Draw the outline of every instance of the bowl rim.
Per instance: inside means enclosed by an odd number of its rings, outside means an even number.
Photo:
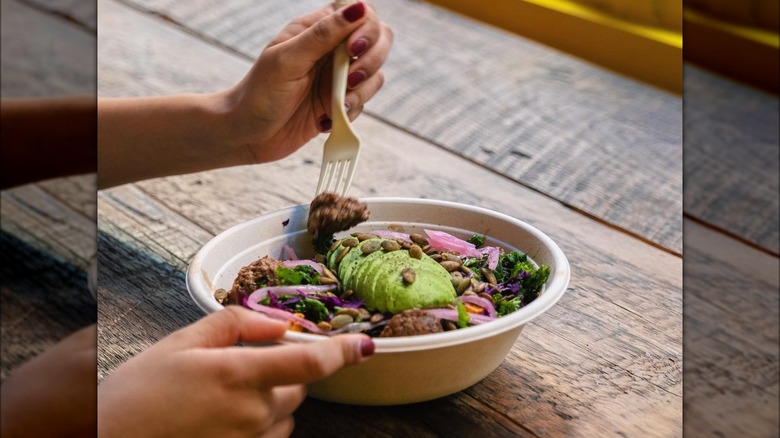
[[[554,273],[545,285],[545,291],[532,302],[517,311],[488,323],[472,326],[467,329],[417,336],[390,338],[373,338],[376,353],[404,352],[447,347],[490,337],[521,326],[545,312],[559,300],[567,289],[571,275],[568,260],[558,245],[547,235],[532,225],[503,213],[485,208],[449,201],[429,199],[394,197],[369,197],[358,199],[367,204],[397,203],[420,204],[458,209],[473,213],[489,216],[508,222],[537,238],[552,254],[554,266]],[[259,221],[265,221],[278,217],[289,217],[294,210],[304,208],[308,209],[309,205],[303,204],[268,213],[235,225],[216,235],[199,250],[189,264],[185,278],[188,294],[206,315],[225,308],[211,297],[211,284],[201,273],[201,262],[211,250],[224,238],[246,227],[250,227]],[[289,331],[277,342],[284,343],[303,343],[320,341],[328,338],[322,335]]]

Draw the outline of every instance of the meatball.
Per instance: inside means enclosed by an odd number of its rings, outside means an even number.
[[[249,265],[241,268],[235,280],[226,300],[226,304],[236,304],[238,300],[238,294],[239,290],[245,293],[250,293],[262,286],[273,286],[277,285],[278,281],[276,274],[277,268],[282,265],[282,261],[265,256]]]
[[[359,202],[357,199],[349,197],[342,197],[333,193],[322,193],[314,198],[310,205],[310,210],[307,225],[307,230],[316,236],[330,236],[340,231],[344,231],[369,219],[369,212],[366,204]]]
[[[393,316],[382,331],[379,337],[390,337],[409,336],[443,332],[443,329],[439,319],[419,309],[410,309]]]

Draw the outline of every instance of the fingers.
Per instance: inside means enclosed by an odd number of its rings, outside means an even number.
[[[275,423],[260,436],[263,438],[285,438],[290,436],[294,428],[294,420],[291,415],[279,420]]]
[[[372,76],[381,68],[388,56],[394,39],[393,33],[390,27],[377,19],[371,19],[350,35],[347,45],[351,57],[358,58],[351,63],[348,81],[348,88],[352,89],[356,87],[364,80]]]
[[[366,102],[367,102],[377,93],[384,83],[384,77],[383,72],[379,71],[368,79],[359,87],[353,90],[348,90],[345,100],[345,104],[347,107],[347,113],[350,120],[353,121],[360,115]]]
[[[366,12],[370,12],[363,2],[357,2],[336,11],[324,17],[299,34],[283,44],[288,45],[290,59],[300,60],[299,65],[304,66],[308,69],[313,64],[328,54],[343,40],[352,32],[367,21]]]
[[[240,348],[229,351],[231,355],[236,355],[229,360],[245,364],[246,379],[254,379],[262,387],[303,383],[309,383],[323,378],[346,366],[355,364],[365,360],[374,352],[374,342],[366,335],[349,334],[339,335],[319,341],[306,344],[298,344],[264,348]]]
[[[272,388],[271,393],[272,401],[271,405],[273,409],[272,415],[278,420],[290,416],[304,400],[306,396],[306,389],[304,385],[298,384],[297,385],[279,386]]]
[[[286,322],[270,319],[257,312],[237,306],[228,306],[223,310],[213,313],[183,329],[173,333],[161,341],[152,348],[174,351],[189,348],[201,347],[208,348],[234,346],[238,341],[253,342],[264,342],[278,339],[283,336],[288,326]]]

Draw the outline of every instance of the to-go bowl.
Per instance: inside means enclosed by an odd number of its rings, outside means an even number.
[[[419,402],[445,396],[462,390],[478,382],[498,367],[514,344],[525,324],[543,313],[559,300],[567,288],[570,276],[569,263],[560,248],[546,235],[534,227],[504,214],[481,208],[451,202],[421,199],[389,198],[369,198],[360,200],[368,204],[370,220],[344,233],[401,227],[406,233],[419,232],[423,229],[441,230],[465,239],[476,233],[487,236],[486,245],[525,252],[537,264],[551,266],[550,275],[540,296],[526,306],[494,321],[462,329],[427,335],[390,338],[375,338],[375,354],[366,362],[340,370],[331,376],[310,385],[309,395],[319,399],[349,404],[370,405],[389,405]],[[311,236],[305,231],[309,205],[301,205],[268,214],[235,226],[214,237],[196,254],[188,269],[186,280],[190,296],[204,312],[209,313],[224,309],[212,296],[217,287],[229,290],[240,268],[266,255],[284,260],[283,247],[287,243],[302,257],[311,256]],[[323,339],[322,335],[287,331],[281,343],[308,343]]]

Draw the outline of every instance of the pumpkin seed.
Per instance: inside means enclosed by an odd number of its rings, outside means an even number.
[[[214,296],[218,303],[222,304],[228,297],[228,292],[221,288],[215,291]]]
[[[341,314],[336,316],[329,322],[333,329],[338,329],[343,327],[351,323],[355,320],[350,316],[346,314]]]
[[[359,316],[359,312],[358,309],[354,308],[348,308],[344,307],[346,308],[342,308],[335,314],[338,315],[348,315],[353,318],[353,320]]]
[[[323,275],[322,274],[319,278],[319,283],[323,285],[330,285],[339,284],[339,280]]]
[[[343,247],[339,252],[336,258],[335,263],[337,264],[341,262],[342,260],[350,250],[350,248],[348,247]]]
[[[414,271],[410,268],[406,268],[402,271],[401,275],[403,280],[405,284],[410,284],[414,283],[416,277]]]
[[[458,295],[462,294],[471,286],[471,282],[469,278],[461,278],[457,286],[457,291]]]
[[[449,272],[452,272],[462,266],[459,262],[447,261],[443,261],[439,264],[443,267]]]
[[[457,329],[457,325],[453,322],[448,320],[442,320],[442,328],[446,331],[450,331],[455,330]]]
[[[350,298],[353,294],[354,293],[352,289],[347,289],[347,290],[343,292],[340,296],[340,297],[342,300],[346,300]]]
[[[394,240],[383,240],[381,244],[381,247],[386,251],[395,251],[400,249],[401,247],[399,243]]]
[[[427,239],[422,235],[417,233],[410,234],[410,236],[412,242],[417,244],[421,246],[421,247],[426,245],[429,243]]]
[[[359,318],[364,321],[369,319],[371,317],[371,313],[366,309],[362,307],[361,307],[357,309],[358,311],[358,318]]]
[[[323,272],[323,275],[335,280],[339,280],[338,279],[333,272],[324,265],[324,264],[321,263],[319,264]]]
[[[357,238],[361,242],[369,239],[379,237],[375,235],[368,233],[361,233],[357,232],[351,234],[352,236]]]
[[[317,323],[317,327],[321,329],[322,331],[327,332],[331,331],[333,329],[332,328],[331,324],[325,321],[320,321],[322,322]]]
[[[400,245],[402,249],[404,249],[408,250],[412,246],[412,242],[402,239],[398,238],[400,239],[396,239],[396,242]]]
[[[477,286],[475,288],[474,286],[474,291],[478,293],[478,294],[484,291],[486,288],[488,284],[484,282],[479,282]]]
[[[451,274],[453,286],[457,288],[463,278],[463,274],[459,271],[453,271],[449,274]]]
[[[370,241],[365,243],[360,246],[361,252],[364,254],[370,254],[380,249],[382,244],[378,241]]]
[[[419,245],[413,244],[409,249],[409,253],[410,257],[420,260],[421,260],[423,256],[423,252]]]
[[[358,245],[359,244],[359,240],[357,238],[353,237],[349,237],[342,240],[342,245],[348,247],[354,247]]]
[[[497,284],[497,280],[493,272],[489,269],[485,268],[481,268],[480,273],[481,271],[482,277],[482,278],[490,284],[492,285],[496,285]]]
[[[462,263],[462,259],[457,255],[452,253],[447,252],[441,254],[442,260],[448,261],[452,261],[460,263]]]
[[[384,319],[384,315],[380,313],[376,313],[372,315],[371,314],[369,321],[370,323],[375,324],[383,320]]]
[[[341,241],[337,240],[336,242],[335,240],[331,246],[330,245],[329,252],[333,252],[334,251],[341,245]]]

